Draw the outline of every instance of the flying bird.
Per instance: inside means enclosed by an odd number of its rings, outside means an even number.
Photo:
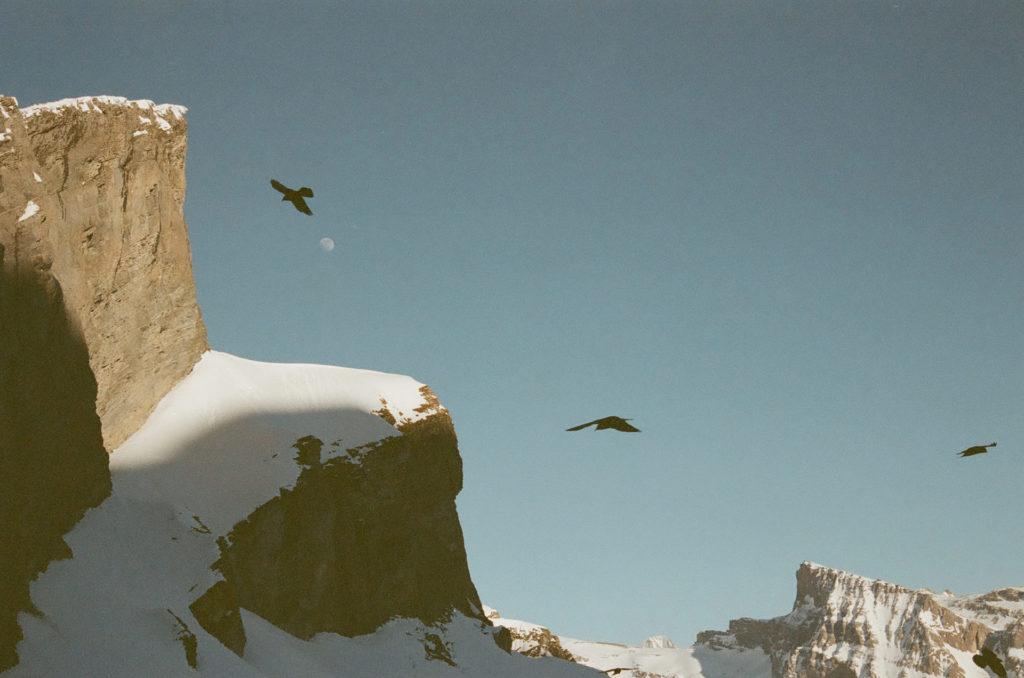
[[[998,444],[995,442],[987,445],[979,446],[973,446],[962,451],[958,453],[959,456],[964,457],[970,456],[978,454],[987,453],[987,448],[996,446]]]
[[[274,189],[284,194],[282,201],[291,201],[297,210],[308,215],[312,215],[312,212],[303,198],[305,197],[310,198],[314,197],[313,190],[307,187],[302,187],[297,190],[290,189],[274,179],[271,179],[271,184]]]
[[[568,431],[577,431],[595,424],[597,425],[595,430],[609,429],[613,429],[624,432],[640,432],[640,430],[627,423],[628,420],[617,416],[609,416],[566,429]]]
[[[973,656],[972,659],[975,664],[983,669],[987,667],[992,669],[995,674],[1001,678],[1007,678],[1007,674],[1006,670],[998,656],[989,648],[983,647],[980,653]]]

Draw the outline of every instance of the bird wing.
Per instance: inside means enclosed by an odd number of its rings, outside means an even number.
[[[313,214],[311,210],[303,199],[302,197],[294,196],[290,199],[298,211],[309,215]]]
[[[970,456],[983,453],[987,453],[987,448],[978,446],[975,446],[962,451],[958,455],[962,457]]]
[[[301,196],[310,198],[314,197],[313,191],[308,187],[302,187],[296,192]]]
[[[639,432],[641,430],[625,422],[623,422],[615,428],[618,430],[626,432]]]
[[[271,183],[272,187],[279,191],[283,193],[288,193],[292,191],[289,189],[275,179],[271,179],[270,183]]]
[[[577,431],[592,425],[600,422],[602,420],[595,420],[587,423],[576,426],[566,429],[566,431]]]

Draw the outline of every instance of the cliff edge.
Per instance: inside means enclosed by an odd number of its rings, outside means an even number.
[[[1024,670],[1021,652],[1024,647],[1024,588],[1007,588],[980,595],[937,594],[925,589],[915,590],[804,561],[796,573],[797,596],[791,613],[768,620],[745,618],[730,621],[728,632],[706,631],[698,634],[696,647],[711,650],[761,649],[771,660],[772,678],[884,678],[888,676],[961,678],[980,674],[970,658],[984,646],[1003,656],[1006,669],[1018,672]]]
[[[191,370],[208,346],[195,291],[189,242],[183,215],[187,129],[183,107],[114,97],[84,97],[19,108],[16,99],[0,95],[0,238],[8,270],[45,269],[63,290],[63,306],[71,328],[83,338],[96,384],[96,407],[106,448],[112,452],[142,424],[162,397]]]

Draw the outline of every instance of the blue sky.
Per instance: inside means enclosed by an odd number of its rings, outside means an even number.
[[[966,593],[1024,584],[1020,485],[1024,435],[1024,122],[1024,5],[1006,2],[233,2],[90,2],[5,0],[0,38],[0,91],[26,105],[78,95],[111,94],[186,105],[189,124],[186,206],[198,292],[212,347],[252,359],[336,364],[409,374],[433,387],[453,415],[464,461],[465,485],[458,502],[473,577],[483,600],[508,616],[542,623],[569,637],[632,643],[661,632],[684,644],[738,616],[769,617],[789,612],[795,592],[794,572],[803,559],[907,585]],[[642,434],[564,432],[566,427],[609,414],[632,417]],[[279,202],[269,178],[314,188],[310,218]],[[957,450],[998,440],[987,456],[959,459]],[[324,236],[337,242],[329,254],[317,245]]]

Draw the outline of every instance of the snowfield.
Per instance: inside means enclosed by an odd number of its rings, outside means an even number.
[[[594,676],[596,672],[556,659],[533,660],[501,651],[479,621],[456,614],[449,622],[428,628],[417,620],[395,619],[371,635],[353,638],[324,633],[304,642],[243,609],[247,640],[243,659],[205,632],[188,606],[220,577],[210,566],[220,557],[216,539],[258,507],[295,483],[301,470],[292,444],[302,436],[313,435],[324,441],[323,460],[335,456],[359,464],[360,446],[401,433],[379,415],[384,410],[398,423],[415,421],[441,409],[424,399],[423,385],[405,376],[331,366],[262,363],[211,350],[160,403],[144,425],[110,456],[114,491],[102,505],[90,510],[66,537],[74,558],[52,562],[32,585],[31,596],[39,614],[22,613],[18,619],[25,635],[17,648],[21,663],[3,674],[4,678],[137,678],[141,676],[281,677],[474,676]],[[195,670],[188,665],[189,634],[193,634]]]

